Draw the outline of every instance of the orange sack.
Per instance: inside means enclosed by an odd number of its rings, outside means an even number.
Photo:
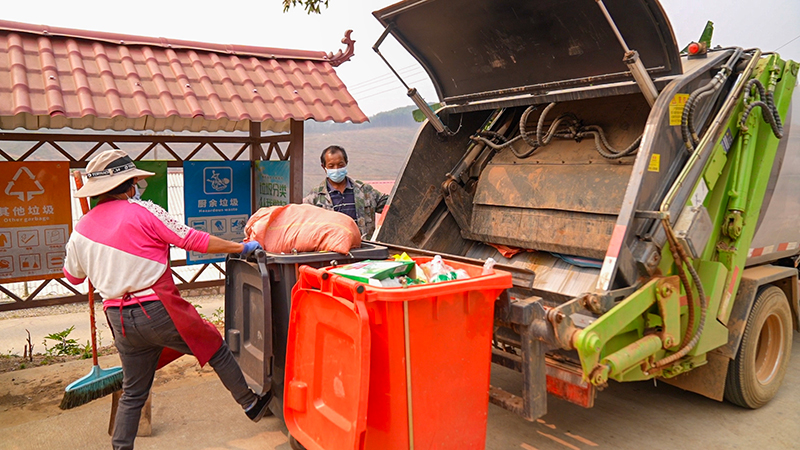
[[[262,207],[252,215],[245,226],[246,241],[256,240],[269,253],[283,253],[319,251],[331,251],[343,254],[349,253],[350,249],[360,247],[361,239],[359,230],[354,220],[345,214],[306,204],[291,204],[283,206]]]

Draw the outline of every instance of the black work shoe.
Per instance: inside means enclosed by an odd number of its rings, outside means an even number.
[[[259,422],[269,411],[269,404],[271,401],[273,396],[271,390],[260,396],[249,406],[245,410],[246,415],[254,422]]]

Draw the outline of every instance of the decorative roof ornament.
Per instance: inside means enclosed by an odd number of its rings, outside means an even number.
[[[326,56],[329,62],[332,66],[337,67],[343,63],[349,61],[354,54],[354,45],[356,41],[350,38],[350,36],[353,30],[347,30],[345,33],[345,37],[340,41],[344,44],[348,46],[343,53],[342,50],[338,50],[336,54],[329,52]]]

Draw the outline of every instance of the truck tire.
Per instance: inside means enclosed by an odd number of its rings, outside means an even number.
[[[792,337],[792,321],[790,307],[784,292],[776,286],[770,286],[760,291],[749,314],[742,339],[736,357],[731,363],[728,369],[725,390],[725,397],[728,401],[745,408],[757,409],[769,402],[776,394],[784,377],[791,353]]]

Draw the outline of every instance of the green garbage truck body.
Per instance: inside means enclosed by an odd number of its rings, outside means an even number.
[[[800,94],[796,94],[798,63],[757,49],[692,47],[693,55],[681,55],[665,12],[656,0],[588,2],[540,1],[408,0],[373,13],[377,19],[418,60],[432,79],[442,105],[419,129],[373,240],[397,249],[474,260],[492,258],[514,274],[515,287],[501,296],[496,305],[493,362],[520,371],[524,387],[521,397],[492,386],[491,401],[532,420],[546,413],[546,392],[589,408],[598,390],[610,381],[632,381],[656,378],[697,393],[751,408],[760,407],[777,394],[789,359],[793,332],[799,328],[797,258],[800,253]]]

